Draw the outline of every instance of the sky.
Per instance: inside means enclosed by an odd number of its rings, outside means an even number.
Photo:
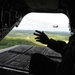
[[[69,26],[68,28],[69,24],[69,19],[68,18],[65,14],[59,13],[30,13],[26,15],[25,15],[17,28],[16,27],[13,29],[20,30],[34,30],[47,31],[64,31],[69,32]]]

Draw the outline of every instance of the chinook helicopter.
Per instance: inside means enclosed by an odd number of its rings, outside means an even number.
[[[68,14],[67,11],[66,5],[64,5],[72,2],[69,0],[0,0],[0,42],[14,27],[18,27],[18,26],[22,20],[25,15],[31,12],[35,12],[46,13],[63,13],[68,16],[70,20],[71,20],[71,19]],[[28,66],[27,64],[26,68],[22,69],[21,67],[21,64],[20,65],[20,69],[17,65],[13,65],[16,63],[18,64],[20,63],[15,62],[11,62],[12,60],[14,61],[16,61],[16,59],[21,57],[22,60],[21,61],[25,59],[31,58],[28,56],[27,58],[23,58],[27,56],[28,55],[24,55],[23,52],[18,51],[20,52],[15,51],[15,48],[12,52],[12,50],[7,52],[8,51],[4,52],[4,54],[1,53],[0,55],[3,55],[1,56],[0,57],[3,57],[3,61],[1,58],[0,61],[0,74],[3,75],[3,74],[6,75],[10,75],[8,74],[14,75],[18,75],[16,74],[21,75],[28,75]],[[74,30],[74,26],[75,25],[71,26],[71,32],[75,31]],[[23,66],[25,62],[26,61],[22,62],[23,65],[22,64],[22,68]],[[32,48],[32,45],[31,47],[30,45],[28,49]],[[3,56],[8,55],[5,57]],[[10,59],[11,59],[11,61],[9,61]],[[24,46],[27,47],[28,47],[28,46]],[[19,59],[18,61],[20,62]],[[19,51],[19,48],[18,49]]]

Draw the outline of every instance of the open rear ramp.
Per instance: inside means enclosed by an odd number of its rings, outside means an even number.
[[[14,73],[16,75],[17,74],[19,75],[22,74],[20,75],[25,74],[23,75],[28,74],[29,74],[29,67],[31,56],[31,55],[35,53],[39,53],[43,54],[47,56],[54,61],[62,62],[61,61],[61,55],[56,52],[55,53],[52,49],[45,47],[38,46],[28,45],[17,45],[19,46],[15,46],[11,48],[9,48],[5,51],[0,53],[0,68],[3,72],[4,70],[7,71],[5,74],[9,72],[11,75]],[[0,73],[2,73],[1,71]]]

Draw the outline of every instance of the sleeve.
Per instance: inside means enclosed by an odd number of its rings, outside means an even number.
[[[67,44],[63,41],[58,41],[51,39],[50,39],[47,45],[48,47],[59,53],[61,53],[63,49],[66,45]]]

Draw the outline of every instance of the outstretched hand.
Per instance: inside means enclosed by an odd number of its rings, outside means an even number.
[[[47,35],[43,32],[36,30],[34,34],[34,35],[38,36],[34,39],[37,39],[35,40],[44,44],[48,44],[49,39]]]

